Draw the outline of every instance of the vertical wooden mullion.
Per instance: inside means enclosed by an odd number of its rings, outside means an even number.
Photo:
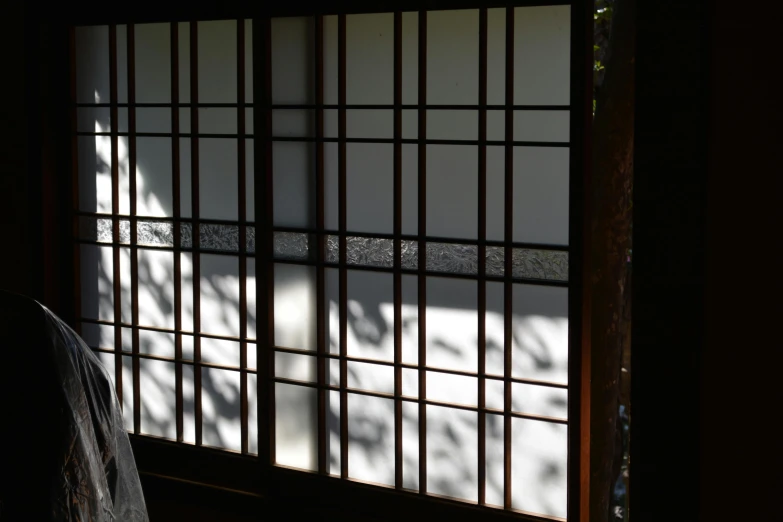
[[[426,223],[427,219],[426,208],[426,137],[427,71],[427,12],[423,9],[419,12],[418,71],[418,229],[418,258],[419,262],[418,291],[418,312],[419,318],[418,343],[419,389],[419,491],[424,495],[427,491],[427,455],[426,376],[426,289],[427,279],[423,273],[426,269]]]
[[[199,148],[198,73],[198,22],[192,21],[190,25],[190,78],[191,124],[191,188],[193,268],[192,284],[193,288],[194,378],[195,433],[196,445],[202,445],[202,376],[201,355],[200,320],[200,238]]]
[[[339,242],[339,322],[340,382],[340,413],[341,435],[340,439],[341,469],[341,478],[348,478],[348,415],[347,392],[347,273],[346,265],[347,259],[346,237],[347,223],[347,199],[346,179],[347,173],[346,140],[346,15],[341,13],[338,17],[338,106],[338,194],[339,210],[338,214]]]
[[[484,410],[486,406],[486,281],[486,213],[487,202],[486,191],[487,157],[487,68],[488,55],[487,48],[488,33],[487,8],[481,8],[479,12],[479,106],[479,134],[478,185],[478,271],[479,275],[478,288],[478,367],[477,391],[479,412],[478,417],[478,505],[486,505],[486,414]]]
[[[239,18],[237,22],[237,96],[238,125],[237,129],[238,139],[237,143],[238,159],[238,208],[239,230],[239,274],[240,282],[239,293],[240,337],[240,411],[241,433],[241,452],[247,454],[249,445],[248,436],[248,409],[247,336],[247,238],[246,179],[246,143],[244,135],[246,131],[245,84],[245,26],[244,19]]]
[[[273,287],[274,275],[272,221],[273,216],[272,181],[272,153],[271,130],[272,121],[271,100],[271,18],[253,19],[254,95],[255,107],[261,111],[256,117],[256,136],[254,143],[255,168],[259,175],[255,177],[254,187],[256,240],[256,266],[257,340],[258,418],[259,456],[263,472],[268,473],[270,467],[275,461],[275,394],[273,378],[274,364],[274,302]]]
[[[134,432],[139,435],[141,428],[140,366],[139,351],[139,328],[138,265],[138,239],[137,228],[136,167],[137,161],[136,152],[135,69],[135,29],[133,24],[127,24],[128,107],[129,192],[130,200],[130,221],[131,247],[130,251],[131,269],[132,336],[133,392],[134,418]]]
[[[394,174],[393,184],[394,212],[394,317],[394,387],[395,401],[394,405],[395,419],[395,430],[394,434],[395,446],[395,489],[403,489],[403,434],[402,389],[402,316],[401,312],[402,290],[401,258],[402,210],[402,99],[402,13],[398,11],[394,14],[394,162],[393,166]]]
[[[570,126],[571,130],[569,168],[569,268],[568,304],[569,326],[568,371],[568,498],[567,518],[586,522],[589,518],[590,486],[590,424],[591,380],[590,311],[591,295],[586,276],[591,273],[590,239],[591,213],[590,202],[591,128],[592,123],[593,37],[593,13],[588,3],[572,2],[571,10]]]
[[[318,264],[317,268],[316,293],[317,298],[316,309],[317,350],[318,416],[318,471],[322,474],[328,474],[327,438],[326,419],[327,413],[326,402],[327,392],[325,388],[327,384],[326,377],[326,344],[325,275],[322,263],[325,258],[325,235],[321,232],[325,229],[324,162],[324,145],[322,139],[324,135],[324,112],[323,108],[324,98],[324,26],[323,16],[319,15],[315,17],[315,100],[317,108],[315,121],[316,147],[316,210],[317,248],[316,252]]]
[[[511,453],[512,443],[512,419],[511,415],[512,405],[511,383],[512,371],[512,294],[513,290],[512,279],[512,251],[511,244],[513,240],[513,126],[514,74],[514,8],[509,6],[506,10],[505,101],[505,154],[504,243],[504,507],[510,510],[512,506],[512,457]]]
[[[172,128],[172,178],[174,255],[174,307],[175,329],[175,389],[176,411],[176,439],[179,443],[184,441],[184,403],[183,380],[182,351],[182,317],[181,274],[181,226],[179,220],[181,216],[180,179],[180,146],[179,135],[180,131],[179,110],[179,46],[178,23],[174,22],[170,24],[171,72],[171,106]]]
[[[120,254],[119,197],[118,125],[118,98],[117,47],[116,24],[110,24],[109,29],[109,59],[110,91],[111,168],[112,197],[112,232],[114,244],[112,248],[113,260],[114,329],[115,374],[118,397],[122,406],[122,312],[121,308],[122,298],[121,283]]]

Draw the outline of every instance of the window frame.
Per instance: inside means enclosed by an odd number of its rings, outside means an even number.
[[[568,485],[568,511],[570,520],[586,520],[589,482],[589,381],[590,361],[589,338],[589,287],[585,280],[589,227],[587,193],[589,181],[592,57],[592,13],[589,5],[578,2],[494,2],[484,5],[456,0],[448,3],[432,2],[377,3],[370,6],[321,5],[317,13],[305,4],[279,5],[251,10],[230,5],[211,9],[197,7],[174,13],[158,8],[122,8],[115,12],[77,8],[59,25],[67,31],[77,25],[98,25],[124,23],[191,21],[215,19],[251,18],[258,21],[278,16],[298,16],[470,8],[515,7],[535,5],[571,5],[571,68],[570,155],[571,165],[569,230],[569,390],[582,390],[578,400],[569,400]],[[147,436],[131,435],[140,471],[190,480],[271,497],[290,498],[293,491],[320,491],[318,497],[325,503],[329,498],[350,500],[369,507],[381,504],[394,520],[394,513],[416,512],[440,516],[447,514],[460,520],[545,520],[549,517],[481,507],[422,494],[377,487],[318,474],[291,470],[271,464],[270,444],[259,442],[259,456],[237,455],[204,447],[179,445]],[[70,309],[79,287],[78,277],[73,289],[60,278],[47,284],[51,298],[58,296],[64,310]],[[55,237],[78,237],[78,231],[70,228],[76,217],[72,204],[64,211],[72,219],[49,227]],[[79,243],[71,241],[60,248],[74,269],[68,275],[79,274],[73,246]],[[69,108],[62,108],[52,117],[73,130],[74,120]],[[63,168],[69,172],[72,193],[76,194],[75,156]],[[262,240],[271,244],[272,224],[264,225],[259,221]],[[272,298],[272,291],[258,283],[258,306],[262,297]],[[257,202],[271,196],[259,182],[256,186]],[[262,71],[255,69],[257,92]],[[261,395],[258,402],[262,411],[268,405]],[[263,373],[261,351],[259,347],[259,376]],[[71,325],[75,324],[75,316],[65,313]],[[59,151],[59,157],[68,158],[68,151]],[[54,141],[50,139],[46,145],[55,149]],[[259,425],[259,437],[264,441],[263,431]],[[265,417],[259,411],[259,424]],[[312,499],[305,494],[299,500]],[[262,345],[260,332],[257,345]],[[261,43],[254,37],[254,46]],[[263,146],[257,138],[256,147]],[[254,29],[262,24],[253,22]],[[69,71],[66,78],[74,78]]]

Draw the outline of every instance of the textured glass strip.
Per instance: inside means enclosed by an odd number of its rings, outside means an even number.
[[[427,243],[427,247],[426,270],[431,271],[468,274],[476,274],[478,269],[478,247],[474,245],[443,243]]]
[[[403,240],[401,242],[401,267],[404,269],[412,269],[414,270],[418,268],[418,245],[417,241]]]
[[[540,279],[545,280],[568,281],[568,274],[569,264],[568,252],[561,251],[524,249],[518,248],[512,250],[512,277],[517,278]]]
[[[246,251],[249,253],[255,253],[255,226],[246,226]]]
[[[120,230],[120,244],[130,244],[131,231],[130,222],[129,220],[120,220],[119,226]]]
[[[174,246],[173,228],[174,224],[170,222],[157,221],[137,220],[137,244],[145,246],[165,246],[170,247]],[[121,242],[125,242],[123,240],[122,222],[121,225]]]
[[[347,263],[353,265],[372,266],[393,268],[394,264],[394,245],[393,240],[389,239],[358,237],[346,237]]]
[[[109,243],[113,242],[112,233],[112,219],[83,216],[79,218],[79,233],[80,239],[100,242],[103,243]]]
[[[200,226],[200,246],[202,250],[237,252],[239,249],[239,229],[238,225],[231,225],[202,223]]]
[[[487,246],[485,254],[486,256],[486,275],[503,277],[504,273],[504,261],[505,257],[504,252],[504,247],[491,246]]]
[[[309,258],[309,246],[308,235],[304,233],[280,232],[274,232],[274,258],[279,259],[306,260]]]
[[[192,248],[192,223],[180,223],[180,234],[181,248]]]
[[[326,256],[326,262],[333,263],[339,263],[339,237],[331,235],[326,238],[327,249]]]

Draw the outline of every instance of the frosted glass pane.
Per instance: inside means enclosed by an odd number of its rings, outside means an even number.
[[[548,147],[514,147],[514,183],[513,240],[520,242],[532,242],[568,245],[569,230],[568,226],[569,214],[569,149]]]
[[[419,337],[418,294],[418,279],[416,276],[402,275],[402,301],[401,308],[402,330],[402,361],[406,363],[418,364]]]
[[[109,76],[109,32],[107,26],[86,26],[75,28],[76,85],[76,102],[81,103],[110,103]]]
[[[434,139],[461,140],[478,140],[478,111],[456,110],[429,110],[427,113],[427,139]]]
[[[257,345],[253,343],[248,343],[246,348],[247,368],[250,369],[257,369]]]
[[[193,255],[190,253],[180,253],[181,265],[181,298],[182,302],[181,306],[182,326],[183,331],[187,331],[192,332],[194,328],[193,285]]]
[[[347,192],[347,226],[350,231],[389,233],[393,232],[393,144],[349,143],[346,151],[347,172],[346,176]]]
[[[381,393],[394,393],[394,368],[390,366],[381,365],[348,361],[347,366],[348,379],[347,388],[378,392]]]
[[[485,407],[492,409],[504,410],[504,394],[505,386],[502,380],[487,379],[485,382]]]
[[[113,321],[114,317],[113,270],[113,255],[111,247],[105,247],[89,245],[81,245],[80,250],[81,311],[82,317],[92,319]]]
[[[171,66],[170,25],[166,23],[157,23],[155,24],[138,24],[134,26],[135,36],[135,59],[136,103],[171,103]]]
[[[333,475],[339,475],[341,471],[341,455],[340,442],[341,438],[340,423],[340,393],[335,391],[329,391],[327,394],[327,406],[328,414],[326,419],[328,432],[327,443],[328,465],[329,473]]]
[[[90,323],[81,323],[81,337],[89,347],[93,348],[114,349],[114,326]]]
[[[187,138],[180,138],[179,142],[180,144],[180,216],[186,218],[192,217],[192,193],[191,178],[192,174],[191,167],[191,139]]]
[[[486,360],[486,373],[504,376],[504,290],[503,283],[495,282],[486,282],[486,311],[485,316]]]
[[[223,139],[200,139],[199,144],[199,178],[200,214],[202,218],[211,219],[237,220],[238,212],[238,204],[237,145],[235,140]]]
[[[394,15],[390,13],[349,15],[346,18],[346,95],[348,104],[393,104],[393,90],[394,86],[393,75]]]
[[[394,346],[393,342],[394,336],[393,274],[349,270],[347,276],[347,303],[348,319],[347,351],[349,356],[393,361]]]
[[[329,386],[340,386],[340,361],[337,359],[329,359],[328,363],[329,381]]]
[[[477,366],[477,283],[474,281],[436,277],[428,277],[426,285],[427,297],[427,327],[426,331],[427,343],[427,366],[476,372]]]
[[[568,378],[568,288],[531,285],[514,285],[512,306],[513,310],[513,375],[517,377],[566,383]]]
[[[237,90],[237,41],[236,20],[223,20],[219,21],[198,22],[198,73],[199,103],[235,103]]]
[[[402,101],[405,104],[418,104],[418,32],[419,14],[416,12],[403,12],[402,17]]]
[[[512,424],[512,507],[520,510],[565,518],[567,509],[567,425],[557,424],[514,418]]]
[[[258,392],[258,379],[256,374],[247,374],[247,394],[248,416],[248,452],[251,454],[258,454]]]
[[[563,142],[569,142],[569,137],[570,115],[569,111],[514,111],[514,141]]]
[[[348,394],[349,477],[360,480],[378,484],[393,485],[395,472],[394,434],[394,400],[353,394]]]
[[[246,332],[249,339],[255,339],[257,334],[257,319],[256,296],[256,263],[255,258],[247,258],[246,263],[246,278],[247,328]]]
[[[241,401],[240,388],[240,372],[203,367],[202,372],[202,430],[203,444],[237,451],[241,451],[241,428],[240,405]]]
[[[485,489],[486,503],[500,507],[504,506],[504,420],[502,416],[498,415],[486,414],[486,425],[485,429],[486,445],[485,443],[486,451],[485,457],[486,467],[486,484]]]
[[[338,143],[325,143],[323,148],[324,152],[324,212],[325,226],[327,229],[336,230],[339,226],[339,195],[338,191],[339,163]]]
[[[271,56],[272,100],[274,104],[302,104],[313,103],[314,61],[314,36],[313,19],[309,17],[271,18]]]
[[[568,415],[568,393],[566,389],[514,383],[512,385],[512,407],[513,411],[523,413],[563,419],[567,419]]]
[[[503,147],[495,146],[488,146],[486,150],[487,152],[487,178],[486,182],[487,196],[487,239],[492,240],[500,241],[504,240],[505,221],[505,153]]]
[[[315,183],[314,146],[310,143],[288,142],[274,142],[272,146],[273,150],[274,216],[274,224],[278,226],[303,227],[310,227],[314,224],[315,202]]]
[[[122,406],[124,423],[126,430],[134,431],[134,417],[133,394],[133,365],[131,356],[122,356]]]
[[[174,277],[173,256],[172,252],[138,249],[138,273],[139,325],[173,329],[175,324],[174,315]]]
[[[506,48],[505,43],[506,33],[505,29],[506,19],[506,14],[505,9],[488,9],[487,14],[487,102],[490,104],[505,104],[505,56]]]
[[[418,234],[418,152],[417,145],[402,145],[402,233],[413,235]]]
[[[428,101],[443,104],[476,104],[478,100],[478,77],[479,39],[478,10],[455,10],[453,11],[435,11],[427,13],[427,91]]]
[[[237,342],[205,337],[201,337],[201,361],[225,366],[234,367],[240,367],[240,344]]]
[[[172,439],[176,439],[176,404],[175,381],[175,365],[171,363],[141,358],[139,362],[139,379],[140,393],[141,433]]]
[[[274,268],[274,340],[276,346],[307,350],[316,350],[316,273],[314,267],[281,264],[277,263]]]
[[[245,100],[248,103],[253,103],[253,48],[253,34],[252,19],[247,19],[243,21],[244,25],[244,30],[245,80],[244,90]]]
[[[570,6],[516,7],[514,17],[514,104],[570,104]]]
[[[279,383],[275,383],[275,435],[276,440],[275,457],[278,464],[309,470],[317,470],[317,389]]]
[[[77,132],[95,132],[97,133],[110,131],[110,109],[107,107],[77,107]]]
[[[427,374],[427,399],[435,401],[459,404],[470,406],[477,406],[477,393],[478,379],[474,377],[469,377],[429,371]]]
[[[445,407],[427,406],[427,486],[428,492],[477,502],[478,495],[477,480],[477,413]]]
[[[256,220],[255,211],[255,165],[254,139],[246,139],[246,167],[245,186],[246,208],[246,219],[250,221]],[[253,249],[248,243],[248,251],[255,251],[255,240],[253,236]]]
[[[196,430],[195,423],[195,385],[194,366],[186,364],[182,366],[183,370],[183,438],[184,442],[194,444],[195,442],[195,434]]]
[[[238,114],[236,108],[199,108],[199,133],[204,134],[238,134]],[[236,141],[231,144],[236,148]]]
[[[182,358],[185,360],[194,360],[194,337],[191,335],[182,335]]]
[[[87,212],[112,213],[111,153],[111,139],[107,136],[77,136],[78,156],[79,188],[79,209]]]
[[[426,165],[427,171],[427,235],[432,236],[472,239],[477,238],[477,226],[478,148],[471,146],[437,145],[428,145]]]
[[[172,358],[175,356],[175,335],[171,333],[160,332],[147,330],[139,330],[139,349],[140,353],[153,355]]]
[[[116,30],[117,58],[117,101],[120,103],[128,103],[128,65],[127,56],[128,52],[127,29],[127,25],[117,25]]]
[[[272,110],[272,135],[275,137],[315,137],[315,111],[303,109]]]
[[[173,216],[172,188],[172,169],[171,138],[160,138],[140,137],[136,141],[137,153],[136,182],[137,214],[145,216],[168,217]]]
[[[346,132],[348,138],[354,138],[390,139],[394,137],[393,120],[394,114],[392,110],[346,110]]]
[[[165,108],[153,108],[141,107],[135,109],[136,117],[136,133],[171,133],[172,126],[171,121],[171,109]]]
[[[312,356],[282,352],[275,352],[275,373],[276,377],[308,382],[314,382],[316,379],[316,358]]]
[[[404,396],[416,398],[418,397],[418,387],[419,371],[405,368],[402,368],[402,395]]]
[[[339,353],[339,271],[336,269],[324,269],[325,287],[325,308],[328,314],[325,326],[325,332],[329,353],[335,354]]]
[[[190,103],[190,22],[180,22],[178,25],[178,43],[179,57],[178,61],[179,69],[179,97],[181,103]]]
[[[418,404],[407,402],[402,402],[403,422],[403,488],[414,490],[419,490],[419,408]]]
[[[220,255],[201,254],[200,274],[201,308],[201,332],[233,337],[239,337],[239,265],[237,257]]]
[[[324,103],[329,104],[338,104],[338,80],[339,76],[338,67],[339,54],[338,49],[338,16],[323,16],[323,32],[324,70],[323,87]]]

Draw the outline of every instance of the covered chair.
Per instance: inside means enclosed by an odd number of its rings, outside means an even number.
[[[4,478],[0,490],[0,521],[30,520],[75,521],[148,521],[146,506],[129,439],[123,425],[122,413],[109,375],[83,340],[54,314],[34,300],[0,290],[0,403],[2,407],[0,426],[0,473]]]

